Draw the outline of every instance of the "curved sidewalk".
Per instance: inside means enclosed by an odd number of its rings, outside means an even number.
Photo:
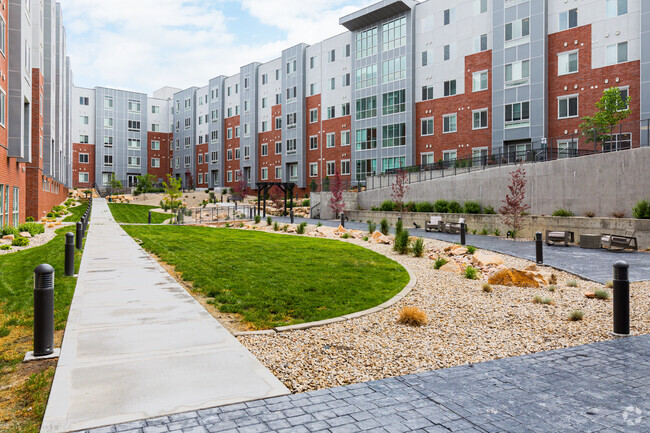
[[[70,310],[61,352],[41,431],[46,433],[78,430],[229,404],[288,394],[287,388],[276,378],[195,300],[114,221],[104,199],[94,199],[92,216],[76,289]]]

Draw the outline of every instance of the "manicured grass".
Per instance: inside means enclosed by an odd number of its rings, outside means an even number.
[[[238,313],[248,322],[258,329],[321,320],[360,311],[381,304],[403,289],[409,280],[408,273],[401,265],[379,254],[361,247],[338,241],[237,230],[181,226],[152,227],[148,226],[123,226],[132,237],[143,240],[143,247],[175,267],[184,280],[192,282],[195,289],[212,298],[222,312]]]
[[[81,218],[85,212],[89,204],[85,203],[81,203],[83,204],[68,209],[68,211],[73,214],[71,215],[70,215],[63,219],[64,222],[77,222],[81,221]]]
[[[149,210],[159,208],[156,206],[150,206],[130,204],[109,203],[110,210],[117,223],[139,223],[146,224],[148,221],[148,216]],[[152,212],[152,224],[160,224],[166,220],[172,218],[172,214],[164,214],[156,212]]]

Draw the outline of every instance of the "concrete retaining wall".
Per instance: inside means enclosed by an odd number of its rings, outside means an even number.
[[[549,215],[559,208],[569,209],[577,215],[583,215],[590,210],[597,216],[606,217],[611,216],[612,212],[624,212],[626,216],[631,216],[632,209],[638,200],[650,199],[650,147],[525,165],[527,176],[527,203],[531,206],[530,213],[537,215]],[[460,201],[479,201],[483,206],[490,205],[497,209],[501,207],[506,195],[510,172],[516,168],[515,166],[488,169],[410,184],[410,191],[405,201],[434,201],[440,199]],[[379,205],[385,200],[391,200],[391,177],[385,176],[382,180],[383,188],[360,192],[358,203],[364,210]],[[411,173],[413,181],[427,173]],[[375,186],[380,181],[375,177]]]
[[[534,238],[534,233],[540,230],[543,234],[547,230],[565,230],[574,232],[577,243],[581,234],[602,234],[606,233],[623,234],[627,230],[635,230],[640,249],[650,249],[650,220],[641,220],[629,218],[607,218],[527,216],[523,218],[523,228],[519,235],[523,237]],[[430,216],[441,216],[444,222],[457,222],[460,217],[465,218],[470,233],[476,229],[478,235],[485,227],[492,235],[497,228],[504,236],[509,229],[501,221],[501,215],[446,214],[428,213],[404,213],[403,223],[406,228],[412,228],[415,221],[422,228]],[[347,216],[352,220],[365,222],[370,220],[378,224],[384,217],[390,224],[394,226],[400,213],[394,212],[352,211],[346,211]]]
[[[336,216],[333,210],[329,207],[329,203],[332,196],[331,192],[312,193],[310,195],[310,199],[311,215],[318,215],[320,211],[320,219],[335,219]],[[359,210],[358,199],[358,193],[354,192],[347,192],[343,194],[343,199],[345,203],[345,207],[344,210],[346,213],[351,210]]]

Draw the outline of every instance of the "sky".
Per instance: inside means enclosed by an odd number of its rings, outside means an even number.
[[[377,1],[374,0],[59,0],[62,6],[67,38],[67,50],[71,60],[75,86],[87,87],[104,86],[152,94],[154,90],[167,86],[184,89],[193,86],[201,87],[207,85],[209,79],[221,75],[235,75],[241,66],[254,62],[263,62],[280,57],[282,50],[301,42],[312,44],[347,30],[338,24],[339,18]]]

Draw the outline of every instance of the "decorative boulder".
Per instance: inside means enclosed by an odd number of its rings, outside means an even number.
[[[459,275],[463,273],[463,271],[461,267],[458,263],[453,260],[451,260],[440,268],[441,271],[454,273]]]
[[[547,283],[543,276],[537,273],[509,268],[499,270],[491,275],[488,280],[489,284],[495,285],[538,288],[542,285],[547,285]]]
[[[499,266],[504,264],[503,259],[498,256],[489,254],[480,251],[473,254],[472,258],[472,262],[477,265],[481,267],[494,266]]]
[[[32,237],[30,233],[25,231],[24,232],[20,232],[20,235],[21,237],[30,238]]]
[[[455,245],[449,250],[449,254],[453,256],[458,256],[466,254],[468,252],[467,248],[462,246],[463,245]]]
[[[15,237],[13,234],[8,234],[10,235],[6,235],[1,238],[4,240],[8,240],[13,241]]]

